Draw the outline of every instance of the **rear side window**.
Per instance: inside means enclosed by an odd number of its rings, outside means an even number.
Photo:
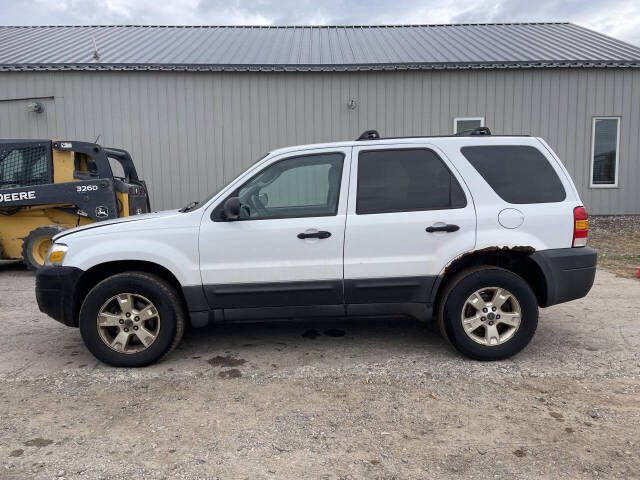
[[[443,162],[433,151],[425,149],[410,149],[363,151],[358,156],[358,179],[356,209],[356,214],[366,214],[458,208],[466,207],[466,198],[458,182]]]
[[[566,192],[557,174],[544,155],[536,148],[528,146],[503,145],[505,146],[471,146],[462,148],[461,152],[464,156],[502,199],[509,203],[516,204],[523,204],[561,202],[566,198]]]

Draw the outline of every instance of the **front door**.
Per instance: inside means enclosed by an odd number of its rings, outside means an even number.
[[[345,295],[347,304],[388,303],[411,303],[424,304],[429,302],[431,288],[447,263],[457,256],[474,248],[476,231],[476,216],[472,199],[464,183],[457,172],[433,146],[416,144],[398,144],[370,147],[365,146],[353,148],[353,156],[345,244]]]
[[[343,248],[351,148],[333,148],[284,154],[269,160],[263,168],[228,195],[203,216],[200,234],[200,255],[202,280],[210,307],[214,309],[225,309],[225,318],[232,313],[232,309],[259,309],[256,316],[265,317],[287,314],[282,308],[320,305],[335,306],[326,310],[335,314],[343,314]],[[241,204],[241,218],[236,221],[224,221],[218,214],[226,198],[238,196]],[[290,313],[306,314],[305,308],[289,308]]]

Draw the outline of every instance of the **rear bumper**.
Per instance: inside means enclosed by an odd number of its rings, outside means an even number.
[[[584,297],[588,294],[594,282],[597,260],[597,252],[589,247],[574,248],[555,249],[536,252],[531,257],[538,265],[542,271],[546,282],[546,297],[541,303],[542,308]]]
[[[68,326],[78,326],[75,316],[75,295],[77,283],[84,272],[76,267],[52,266],[51,267],[45,266],[37,271],[36,278],[36,296],[39,308],[44,313],[56,320]]]

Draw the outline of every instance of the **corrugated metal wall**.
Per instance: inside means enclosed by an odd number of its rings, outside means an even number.
[[[377,128],[383,136],[451,134],[454,116],[484,116],[486,124],[496,133],[529,134],[545,138],[567,165],[589,210],[595,214],[640,212],[640,70],[629,69],[541,69],[535,70],[431,71],[325,73],[103,72],[26,72],[0,73],[0,137],[64,138],[93,141],[100,134],[99,143],[129,149],[151,189],[153,208],[175,208],[217,189],[270,149],[295,144],[352,139],[366,129]],[[619,189],[589,189],[592,116],[621,116]],[[27,113],[26,103],[39,96],[46,113]],[[356,100],[356,109],[348,109],[350,99]]]

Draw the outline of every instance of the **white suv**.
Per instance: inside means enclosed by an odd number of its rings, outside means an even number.
[[[539,308],[584,297],[593,285],[597,253],[586,245],[588,216],[564,165],[542,139],[523,136],[491,136],[486,128],[465,136],[380,139],[376,131],[367,131],[358,140],[283,148],[269,153],[217,193],[182,209],[112,220],[70,230],[56,236],[45,267],[38,272],[36,291],[40,309],[55,319],[80,330],[87,347],[99,360],[115,366],[144,366],[159,360],[179,343],[185,328],[241,319],[405,315],[423,320],[436,319],[445,338],[464,355],[480,360],[504,359],[522,350],[535,334]]]

